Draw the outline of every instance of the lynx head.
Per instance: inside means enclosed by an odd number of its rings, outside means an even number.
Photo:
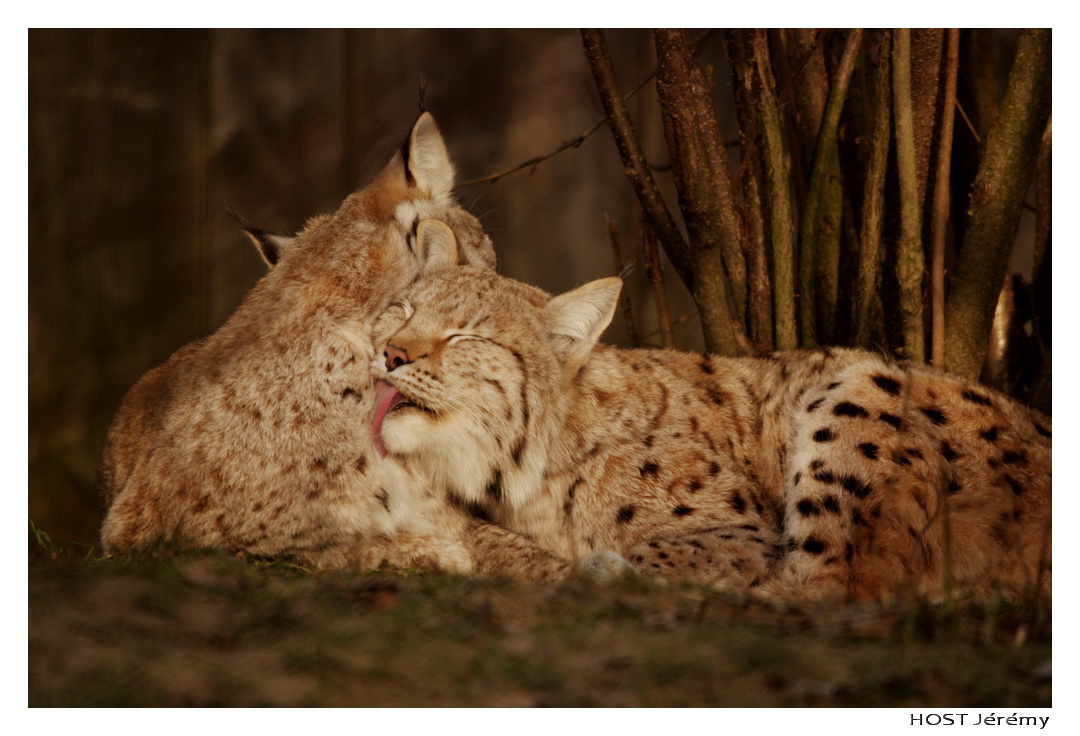
[[[298,235],[289,237],[265,233],[242,222],[248,235],[269,267],[264,289],[274,295],[265,306],[276,313],[301,315],[296,305],[318,305],[317,311],[352,331],[365,332],[354,323],[359,318],[370,328],[370,320],[384,311],[391,296],[402,292],[418,275],[456,264],[467,264],[484,268],[495,268],[495,252],[479,221],[457,204],[453,197],[454,169],[433,116],[425,112],[418,118],[403,146],[367,187],[348,196],[335,213],[312,218]]]
[[[536,288],[475,268],[456,268],[418,279],[407,299],[411,314],[404,326],[390,338],[382,356],[385,378],[379,381],[372,436],[377,449],[422,472],[469,503],[488,504],[503,502],[516,506],[526,501],[538,486],[552,441],[565,423],[574,421],[570,386],[612,316],[622,283],[618,278],[603,279],[554,298]]]

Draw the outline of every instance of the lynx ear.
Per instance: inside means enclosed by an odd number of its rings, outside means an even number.
[[[437,201],[449,199],[453,185],[455,173],[444,142],[433,117],[429,113],[423,112],[414,125],[404,151],[404,161],[407,178]]]
[[[576,372],[587,359],[596,341],[612,319],[622,286],[621,278],[612,277],[591,282],[570,292],[554,297],[544,309],[550,341],[557,355],[570,371]]]
[[[456,265],[458,261],[458,250],[456,237],[450,227],[442,221],[433,219],[424,219],[417,225],[416,240],[418,251],[423,259],[423,273],[429,273]]]
[[[283,253],[291,247],[295,241],[295,237],[282,236],[267,233],[255,228],[245,227],[243,231],[256,247],[265,263],[271,268],[277,264]]]

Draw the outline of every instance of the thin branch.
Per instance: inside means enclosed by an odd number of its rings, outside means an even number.
[[[652,287],[662,343],[665,348],[675,348],[676,346],[669,305],[667,299],[663,273],[656,234],[647,217],[643,213],[641,224],[641,231],[643,258],[646,265],[646,275]]]
[[[891,35],[887,30],[883,37],[878,58],[876,88],[876,110],[869,159],[865,176],[859,262],[854,293],[854,321],[853,340],[855,347],[870,348],[874,326],[880,315],[881,239],[884,217],[884,198],[891,129],[892,108],[891,103]]]
[[[586,56],[591,68],[602,105],[607,115],[616,145],[625,168],[627,177],[659,239],[664,246],[673,265],[688,288],[693,289],[694,277],[690,247],[683,237],[671,213],[664,202],[659,189],[649,170],[643,151],[634,130],[624,98],[619,94],[617,81],[604,35],[598,29],[583,29],[581,33]]]
[[[751,48],[762,133],[764,169],[773,265],[773,300],[777,349],[793,349],[798,347],[795,312],[794,265],[794,216],[791,205],[791,187],[787,148],[784,141],[782,120],[771,69],[767,38],[763,30],[751,31]],[[748,165],[751,152],[744,154],[744,165]]]
[[[623,275],[627,268],[622,256],[617,223],[610,216],[605,215],[609,239],[612,249],[615,272],[625,279]],[[629,291],[624,285],[621,295],[623,319],[628,342],[633,347],[637,347],[640,342],[635,325]]]
[[[847,39],[839,66],[829,92],[815,150],[802,225],[802,234],[799,261],[799,305],[800,331],[803,347],[817,344],[818,332],[827,341],[831,341],[834,329],[838,282],[840,219],[842,211],[842,193],[839,176],[838,126],[862,40],[862,29],[853,29]]]
[[[1021,32],[1016,55],[998,117],[987,137],[982,161],[972,191],[967,223],[957,261],[956,276],[947,301],[946,328],[949,337],[946,347],[946,368],[957,375],[973,378],[978,376],[986,354],[987,340],[997,299],[996,287],[1003,282],[1023,207],[1023,201],[1050,113],[1051,103],[1051,29],[1026,29]]]
[[[956,109],[958,110],[968,129],[977,143],[981,145],[982,140],[959,100],[955,100]]]
[[[932,256],[931,261],[931,297],[932,319],[931,342],[931,362],[934,366],[944,367],[945,321],[945,237],[950,205],[949,194],[954,118],[959,52],[959,29],[949,29],[947,33],[947,45],[942,114],[931,227]]]
[[[897,164],[900,189],[901,232],[897,248],[897,276],[899,284],[899,311],[903,334],[902,354],[904,358],[922,362],[925,354],[923,319],[923,280],[925,261],[921,237],[921,218],[917,178],[917,172],[911,92],[911,80],[910,29],[896,29],[893,62],[894,111],[896,135]]]
[[[706,351],[727,354],[739,353],[748,342],[740,319],[745,309],[747,285],[746,265],[741,246],[741,234],[722,136],[704,76],[695,56],[693,45],[688,33],[681,29],[657,29],[655,39],[658,66],[657,89],[681,212],[689,235],[694,281],[692,293],[701,315]]]
[[[493,183],[509,175],[525,169],[532,168],[549,159],[571,148],[578,148],[593,134],[607,123],[608,118],[604,117],[597,121],[590,129],[574,138],[563,142],[560,146],[550,153],[532,158],[508,169],[497,173],[469,180],[459,182],[455,185],[455,189],[483,183]],[[655,78],[657,71],[653,70],[628,93],[624,97],[624,101],[628,101],[636,95],[646,84]],[[654,170],[663,170],[668,167],[650,166]]]

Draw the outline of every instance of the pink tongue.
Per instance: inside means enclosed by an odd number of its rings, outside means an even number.
[[[381,425],[387,413],[396,405],[405,399],[396,388],[384,380],[379,379],[376,384],[376,401],[372,429],[372,441],[380,457],[385,458],[387,452],[381,434]]]

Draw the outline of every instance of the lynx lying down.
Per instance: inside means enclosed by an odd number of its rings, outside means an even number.
[[[557,297],[487,271],[465,267],[423,276],[410,292],[411,319],[390,339],[383,356],[385,377],[373,428],[378,442],[402,467],[449,491],[459,504],[572,560],[603,549],[618,552],[642,572],[688,576],[726,588],[777,596],[879,598],[906,591],[937,597],[949,583],[954,591],[1050,594],[1051,432],[1048,418],[986,388],[920,366],[891,363],[869,353],[843,349],[779,353],[758,359],[732,359],[658,350],[623,350],[593,345],[611,318],[621,284],[616,278],[598,281]]]

